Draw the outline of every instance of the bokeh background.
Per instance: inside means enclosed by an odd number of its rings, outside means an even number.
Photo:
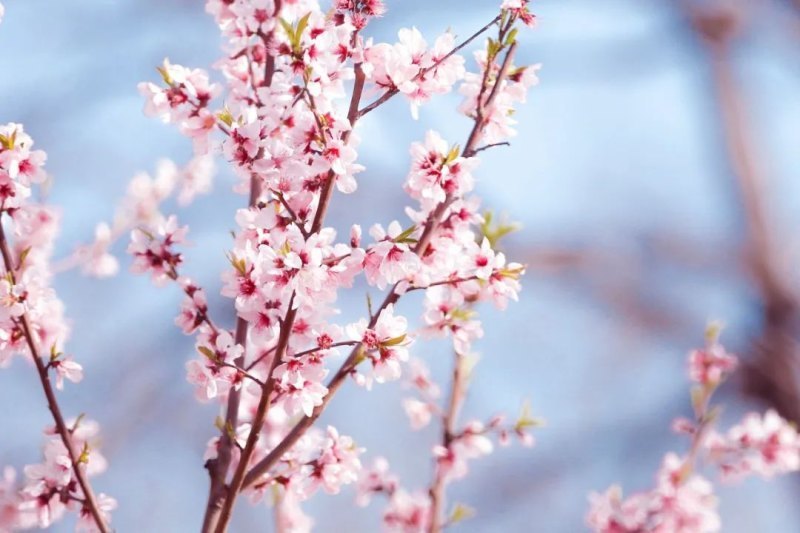
[[[687,350],[701,343],[705,323],[714,317],[728,324],[722,339],[749,364],[723,392],[726,423],[748,410],[774,406],[797,420],[798,268],[800,264],[800,2],[764,0],[698,4],[668,0],[538,0],[533,5],[541,24],[523,35],[518,63],[543,63],[541,82],[518,113],[519,133],[510,146],[487,151],[477,177],[485,205],[522,222],[524,228],[507,241],[507,254],[529,264],[522,300],[504,313],[484,311],[486,337],[477,345],[482,357],[464,413],[481,419],[500,411],[515,413],[524,398],[548,421],[533,449],[508,448],[472,464],[472,476],[450,487],[450,496],[479,510],[461,531],[581,532],[588,493],[619,481],[628,491],[648,488],[665,451],[685,449],[685,442],[668,430],[672,417],[690,413],[684,362]],[[66,257],[77,243],[90,241],[96,222],[109,219],[131,176],[167,156],[182,164],[190,157],[189,143],[174,130],[142,115],[136,82],[157,78],[154,69],[166,55],[176,63],[207,68],[220,54],[218,32],[200,0],[8,0],[0,34],[0,122],[19,121],[49,155],[48,169],[56,178],[49,199],[64,210],[58,256]],[[213,429],[214,408],[198,406],[183,375],[193,343],[171,324],[181,298],[176,288],[159,289],[127,272],[125,257],[117,278],[99,282],[68,271],[55,281],[75,329],[68,350],[86,365],[86,380],[60,394],[67,414],[86,412],[101,422],[111,467],[94,485],[120,500],[113,522],[119,531],[197,531],[208,486],[201,455]],[[436,98],[415,123],[399,97],[361,122],[363,172],[355,197],[336,196],[330,219],[337,228],[401,218],[408,145],[433,127],[455,142],[465,137],[468,121],[456,113],[458,95]],[[369,394],[349,385],[325,416],[374,454],[386,455],[409,488],[423,487],[430,475],[429,449],[437,437],[436,427],[410,434],[400,404],[401,386],[387,385]],[[234,213],[244,200],[230,191],[234,180],[223,163],[212,193],[178,215],[191,226],[186,272],[216,295]],[[0,465],[37,462],[41,427],[50,421],[31,367],[19,359],[0,375]],[[725,532],[791,532],[800,530],[797,476],[767,483],[757,480],[719,490]],[[389,15],[369,28],[376,38],[392,40],[398,28],[415,24],[429,39],[448,28],[465,37],[494,15],[497,0],[387,0]],[[377,531],[379,506],[352,511],[352,490],[335,497],[318,496],[310,506],[320,532]],[[238,505],[235,531],[271,531],[269,509]],[[418,344],[416,349],[443,379],[451,360],[444,346]],[[213,296],[212,314],[233,323],[229,302]],[[346,317],[362,310],[363,293],[342,298]],[[68,521],[53,530],[69,531]]]

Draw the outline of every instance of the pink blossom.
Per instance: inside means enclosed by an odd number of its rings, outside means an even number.
[[[411,398],[407,398],[403,400],[403,407],[409,419],[412,429],[417,430],[421,429],[429,424],[433,413],[433,409],[430,403]]]
[[[383,289],[389,284],[395,283],[411,276],[419,269],[420,263],[419,257],[412,251],[406,242],[398,242],[398,238],[404,233],[398,222],[394,221],[389,226],[387,230],[376,224],[370,231],[370,235],[378,242],[368,248],[364,263],[365,275],[369,283]]]
[[[726,479],[739,479],[752,474],[767,478],[800,470],[800,436],[795,426],[783,418],[773,410],[769,410],[763,416],[757,413],[749,413],[740,423],[730,428],[725,435],[714,434],[705,442],[711,459],[719,465]]]
[[[736,357],[728,353],[722,345],[717,342],[712,342],[704,349],[693,350],[689,355],[688,362],[688,370],[690,379],[695,382],[702,385],[716,385],[736,369],[738,362]]]
[[[130,270],[136,273],[142,273],[149,272],[156,284],[162,284],[169,278],[175,275],[175,269],[182,261],[181,254],[171,250],[174,245],[183,243],[188,229],[187,227],[179,227],[175,216],[171,216],[166,220],[150,230],[136,229],[131,232],[131,242],[127,251],[135,258]]]
[[[376,457],[370,467],[362,469],[359,478],[356,489],[356,504],[362,507],[368,505],[373,495],[380,493],[384,493],[391,496],[398,487],[398,482],[396,477],[390,472],[388,461],[382,457]]]
[[[113,236],[110,227],[105,223],[100,223],[96,226],[95,233],[95,240],[91,245],[78,248],[76,251],[76,255],[81,265],[82,271],[86,274],[101,278],[113,276],[119,271],[119,261],[109,252],[109,248],[113,242]]]
[[[698,533],[715,532],[720,530],[720,520],[716,509],[717,501],[713,494],[710,483],[698,475],[683,475],[684,459],[672,454],[667,454],[658,476],[658,485],[653,491],[633,495],[623,501],[621,489],[613,487],[603,494],[591,494],[590,499],[590,509],[587,519],[587,524],[593,531],[607,533],[643,532],[664,533],[668,532],[683,533]]]
[[[430,498],[422,492],[409,493],[402,489],[394,490],[390,499],[389,504],[383,515],[383,523],[386,530],[390,532],[405,533],[420,533],[426,530],[430,522]]]
[[[50,366],[56,371],[56,389],[63,390],[64,378],[74,383],[79,383],[83,378],[83,369],[81,365],[73,360],[70,356],[55,359],[50,362]]]

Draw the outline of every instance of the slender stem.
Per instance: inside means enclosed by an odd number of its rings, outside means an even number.
[[[229,393],[225,417],[225,423],[221,431],[217,457],[206,462],[206,467],[209,471],[210,481],[209,493],[202,528],[202,533],[211,533],[217,525],[226,493],[225,479],[232,459],[232,449],[234,442],[226,428],[236,428],[238,424],[238,414],[241,394],[241,390],[232,389]],[[243,354],[234,361],[235,367],[244,367],[246,356],[246,345],[248,326],[248,322],[239,316],[236,322],[235,343],[243,348]],[[250,192],[248,205],[252,207],[256,205],[261,192],[261,181],[254,173],[250,181]]]
[[[505,141],[504,142],[500,142],[488,144],[474,150],[475,155],[476,154],[494,147],[503,146],[511,146],[510,142]]]
[[[216,363],[223,367],[231,368],[231,369],[235,370],[243,376],[250,379],[257,384],[264,386],[264,382],[262,380],[248,372],[248,371],[232,363],[228,363],[223,361],[220,361]]]
[[[297,309],[293,307],[293,297],[289,304],[289,308],[281,325],[278,347],[269,372],[268,378],[261,391],[261,396],[248,438],[228,489],[219,517],[215,533],[224,533],[230,520],[237,496],[242,487],[248,464],[255,450],[256,445],[267,414],[275,382],[273,378],[274,371],[286,353]]]
[[[429,72],[437,68],[448,59],[466,46],[496,23],[500,21],[502,16],[500,14],[464,41],[455,47],[447,54],[438,60],[431,66],[420,70],[416,76],[411,80],[414,81],[421,79]],[[375,109],[399,93],[399,88],[393,87],[387,91],[377,99],[358,112],[358,118],[362,117]]]
[[[352,131],[360,115],[358,113],[358,106],[362,95],[366,77],[360,63],[355,65],[355,75],[356,77],[349,107],[348,118],[351,129],[345,132],[342,136],[343,143],[347,143],[349,139]],[[333,186],[336,179],[336,175],[333,171],[329,171],[321,192],[318,206],[311,229],[311,234],[319,232],[322,227],[322,223],[327,212],[333,193]]]
[[[236,497],[243,486],[247,471],[248,462],[254,451],[262,427],[268,411],[271,394],[274,388],[273,372],[283,358],[287,350],[292,328],[296,316],[296,312],[290,301],[289,310],[281,326],[281,331],[275,355],[265,384],[259,402],[248,439],[229,487],[219,515],[216,528],[216,533],[223,533],[226,529],[231,516]],[[331,170],[321,193],[320,200],[310,233],[314,234],[320,231],[331,200],[335,175]],[[366,78],[359,64],[356,69],[356,78],[348,116],[352,128],[342,135],[342,140],[346,143],[358,117],[353,110],[357,110]]]
[[[250,371],[267,357],[271,354],[275,352],[277,345],[267,350],[245,368],[245,370]]]
[[[468,380],[468,374],[465,367],[465,357],[454,350],[454,365],[450,393],[447,406],[444,415],[442,437],[442,446],[448,449],[456,438],[456,427],[460,411],[465,397]],[[431,501],[430,522],[428,529],[429,533],[438,533],[442,530],[443,518],[442,513],[445,502],[445,489],[446,481],[443,469],[438,464],[435,468],[434,480],[429,492]]]
[[[97,504],[96,498],[84,471],[80,467],[79,456],[72,442],[71,433],[65,422],[48,375],[48,370],[41,358],[33,336],[32,329],[27,314],[23,313],[19,319],[45,395],[48,407],[54,420],[56,431],[59,435],[67,451],[73,471],[85,498],[83,505],[87,508],[99,530],[103,533],[107,533],[109,529],[104,520]],[[0,249],[5,267],[15,284],[15,267],[3,227],[0,219]]]
[[[299,357],[311,354],[320,351],[324,349],[346,346],[352,346],[358,343],[355,341],[342,341],[340,342],[333,343],[329,346],[324,348],[320,346],[293,354],[293,357]]]
[[[202,529],[202,533],[209,533],[217,529],[219,524],[220,514],[227,503],[222,501],[227,495],[225,480],[232,457],[232,449],[233,441],[225,428],[230,427],[235,429],[238,424],[238,414],[241,396],[240,390],[230,390],[226,411],[226,422],[222,429],[217,458],[209,461],[207,465],[211,478],[210,490]],[[237,317],[235,337],[235,342],[244,348],[242,355],[235,360],[234,364],[239,367],[243,367],[246,359],[246,347],[248,324],[243,318]],[[275,71],[275,57],[268,51],[274,34],[274,30],[266,36],[262,36],[267,53],[263,84],[266,88],[271,86]],[[250,182],[249,208],[255,206],[261,194],[261,182],[259,177],[253,172]],[[277,18],[282,8],[282,0],[275,0],[273,17]],[[258,97],[256,87],[253,92]],[[224,531],[227,520],[222,526]]]

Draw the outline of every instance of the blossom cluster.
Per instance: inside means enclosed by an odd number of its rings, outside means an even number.
[[[697,464],[701,458],[719,470],[723,481],[755,475],[765,478],[800,470],[800,435],[795,427],[771,409],[763,415],[751,413],[724,433],[718,433],[713,427],[720,411],[709,404],[712,394],[737,366],[737,358],[726,351],[717,339],[718,326],[711,326],[707,335],[708,341],[706,348],[692,351],[688,358],[688,375],[694,386],[691,394],[696,420],[678,419],[672,424],[675,430],[691,437],[690,451],[683,456],[673,453],[667,454],[659,471],[655,489],[623,498],[621,489],[615,485],[602,494],[592,494],[587,522],[593,531],[609,533],[632,532],[656,532],[700,533],[720,531],[721,525],[712,483],[697,472]]]
[[[0,489],[0,531],[49,527],[63,517],[67,511],[75,512],[78,517],[76,531],[97,531],[94,519],[84,504],[86,498],[73,470],[71,459],[63,442],[54,429],[50,428],[45,431],[46,439],[42,449],[43,460],[40,464],[27,465],[24,469],[24,482],[18,487],[14,468],[6,467]],[[81,450],[80,467],[89,477],[104,472],[107,466],[106,459],[93,447],[100,429],[96,422],[84,418],[68,421],[74,446]],[[110,512],[118,506],[114,499],[100,492],[97,496],[98,505],[106,522],[110,521]]]
[[[184,274],[179,245],[185,233],[173,217],[139,223],[129,245],[134,271],[150,274],[156,282],[174,280],[186,294],[175,324],[195,338],[196,357],[187,363],[187,377],[200,401],[217,401],[225,407],[219,435],[211,440],[207,453],[213,484],[232,476],[223,508],[243,489],[255,496],[270,487],[282,491],[282,516],[294,523],[311,524],[300,516],[300,503],[312,495],[309,486],[321,485],[330,492],[357,479],[361,463],[338,452],[314,459],[307,453],[321,442],[351,442],[331,427],[324,435],[308,428],[346,379],[366,388],[418,372],[419,363],[409,355],[416,336],[397,303],[405,293],[424,291],[423,335],[452,337],[457,353],[466,355],[483,330],[470,307],[487,300],[502,308],[517,297],[524,266],[508,260],[481,231],[486,221],[473,192],[481,145],[512,135],[507,116],[535,80],[534,71],[511,64],[518,19],[526,23],[529,13],[524,3],[505,5],[493,24],[499,35],[484,44],[492,51],[477,63],[478,73],[469,74],[454,35],[448,32],[434,39],[431,47],[416,28],[401,29],[398,43],[376,43],[362,35],[372,19],[386,13],[381,0],[336,1],[328,14],[315,0],[208,1],[206,7],[224,36],[224,57],[214,64],[225,82],[215,83],[207,72],[166,61],[158,68],[160,83],[143,82],[138,87],[145,100],[145,113],[171,124],[192,140],[196,156],[220,155],[240,178],[235,190],[249,195],[249,207],[240,209],[221,294],[233,300],[237,318],[235,329],[226,329],[211,318],[205,291]],[[324,221],[334,191],[347,194],[357,190],[356,176],[366,170],[358,161],[359,138],[354,129],[359,118],[397,93],[409,99],[413,113],[434,96],[450,92],[463,79],[464,112],[474,125],[463,149],[432,130],[411,148],[411,165],[404,187],[412,203],[405,209],[410,220],[375,223],[367,233],[354,224],[344,240]],[[465,475],[465,461],[492,451],[491,434],[505,441],[514,433],[527,442],[526,426],[507,426],[500,416],[486,423],[472,421],[432,454],[447,480]],[[358,282],[388,292],[380,306],[360,320],[336,322],[338,294]],[[344,350],[349,354],[336,370],[331,364]],[[372,104],[361,106],[362,96],[377,94]],[[358,448],[336,444],[337,450]]]
[[[151,176],[144,172],[137,173],[130,181],[125,195],[118,205],[112,223],[102,222],[96,225],[94,240],[90,243],[77,247],[71,257],[59,264],[60,271],[79,266],[83,273],[95,277],[102,278],[116,275],[119,270],[119,259],[112,253],[111,248],[117,240],[132,230],[140,228],[153,228],[167,221],[163,205],[170,198],[175,197],[179,206],[189,206],[199,194],[208,194],[211,190],[215,167],[213,157],[207,154],[194,157],[183,167],[178,167],[173,161],[166,159],[158,161],[155,174]]]

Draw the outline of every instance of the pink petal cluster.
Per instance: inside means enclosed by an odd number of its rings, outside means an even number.
[[[706,348],[694,350],[689,354],[688,363],[688,370],[690,380],[701,385],[708,386],[714,386],[722,381],[735,370],[738,364],[737,358],[733,355],[729,354],[721,344],[717,342],[711,342]]]
[[[0,531],[35,528],[48,528],[63,517],[68,510],[78,514],[77,531],[93,532],[97,530],[96,524],[83,503],[84,495],[75,477],[67,451],[61,439],[52,428],[45,432],[46,439],[43,448],[43,461],[37,464],[27,465],[24,469],[24,479],[21,485],[17,484],[14,470],[7,467],[0,485]],[[107,462],[95,447],[99,427],[95,422],[85,419],[67,421],[72,430],[73,443],[77,450],[83,450],[81,467],[89,477],[106,471]],[[110,522],[110,512],[116,508],[116,500],[100,493],[97,497],[99,507],[106,521]]]
[[[690,380],[698,385],[693,388],[692,397],[695,421],[679,418],[673,422],[673,430],[691,437],[690,451],[682,457],[672,453],[667,454],[658,475],[656,488],[648,492],[637,493],[623,500],[621,489],[613,486],[604,493],[591,495],[587,524],[593,531],[607,533],[642,532],[715,532],[720,530],[721,524],[711,483],[696,472],[700,460],[719,468],[723,480],[738,479],[752,475],[758,475],[765,478],[800,470],[800,437],[795,427],[772,410],[762,415],[755,413],[748,414],[741,423],[732,427],[723,435],[712,428],[719,415],[719,408],[710,405],[711,395],[736,367],[737,359],[728,353],[718,340],[719,327],[712,323],[706,332],[707,342],[706,348],[691,351],[688,358]]]
[[[182,261],[182,255],[173,249],[175,245],[183,243],[188,229],[187,227],[179,227],[176,217],[172,216],[149,231],[145,229],[134,229],[131,233],[131,241],[127,252],[133,256],[133,263],[130,269],[136,273],[149,273],[156,284],[163,284],[169,279],[173,279],[177,276],[176,270]]]
[[[483,120],[486,124],[481,140],[484,144],[489,145],[502,142],[516,135],[516,131],[513,127],[517,122],[512,118],[515,105],[526,101],[526,96],[529,89],[538,84],[537,73],[541,66],[537,64],[524,67],[511,67],[506,77],[502,82],[492,102],[488,102],[490,96],[481,90],[482,82],[485,76],[494,77],[499,76],[499,67],[494,63],[487,70],[487,50],[480,50],[475,52],[474,57],[480,68],[480,73],[467,73],[463,83],[460,88],[460,92],[465,98],[460,108],[461,112],[470,117],[476,118],[481,107]]]
[[[667,454],[657,477],[656,488],[648,492],[638,493],[623,499],[621,490],[617,487],[612,487],[602,494],[593,493],[590,497],[590,508],[587,518],[587,523],[592,530],[601,533],[712,533],[720,530],[721,525],[717,510],[717,501],[713,493],[711,484],[697,474],[686,475],[685,460],[674,454]]]
[[[710,457],[720,468],[724,477],[730,479],[738,479],[753,475],[768,478],[800,470],[800,437],[796,427],[772,409],[762,415],[758,413],[750,413],[738,424],[730,428],[724,435],[717,433],[710,435],[705,443]]]
[[[451,91],[454,84],[465,76],[464,59],[459,55],[446,56],[456,45],[454,36],[448,32],[438,37],[430,49],[422,35],[416,28],[403,28],[398,33],[398,42],[392,45],[387,43],[367,44],[364,51],[365,62],[363,67],[368,79],[378,87],[387,90],[397,90],[408,98],[411,104],[412,117],[417,118],[419,107],[435,95],[445,94]]]

